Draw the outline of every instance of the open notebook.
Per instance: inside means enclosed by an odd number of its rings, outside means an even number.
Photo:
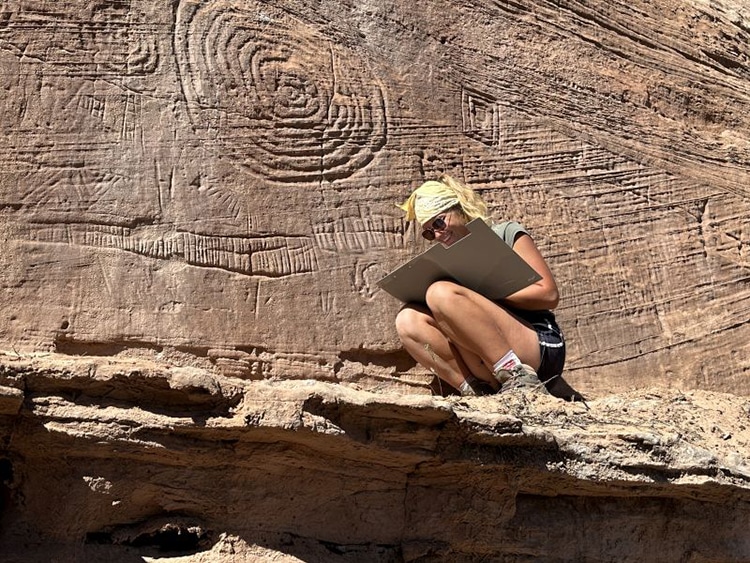
[[[434,281],[450,279],[493,300],[501,299],[541,279],[539,275],[521,258],[481,219],[475,219],[467,224],[470,233],[449,247],[436,243],[427,250],[399,267],[377,282],[378,286],[405,303],[412,302],[424,303],[427,289]]]

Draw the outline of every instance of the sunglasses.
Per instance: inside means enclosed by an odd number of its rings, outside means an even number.
[[[441,231],[446,228],[447,224],[443,215],[433,220],[431,228],[425,228],[421,233],[424,238],[429,241],[433,241],[435,238],[435,231]]]

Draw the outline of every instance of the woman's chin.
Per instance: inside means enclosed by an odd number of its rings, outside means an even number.
[[[439,241],[443,246],[448,247],[452,245],[462,238],[460,235],[456,235],[455,233],[451,233],[450,235]]]

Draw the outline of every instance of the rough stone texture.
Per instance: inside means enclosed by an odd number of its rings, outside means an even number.
[[[0,280],[3,304],[0,338],[20,351],[53,350],[65,353],[108,353],[126,348],[175,349],[208,359],[227,373],[250,379],[310,377],[328,381],[366,379],[379,387],[414,371],[398,347],[391,321],[399,305],[374,287],[375,280],[423,247],[393,206],[424,178],[449,171],[480,189],[497,217],[524,221],[552,265],[564,294],[559,316],[570,342],[569,378],[590,393],[617,392],[655,384],[749,394],[748,187],[750,183],[749,11],[744,1],[629,2],[524,0],[520,2],[371,1],[129,0],[120,2],[7,0],[0,8],[0,209],[2,214]]]
[[[744,0],[624,1],[258,0],[3,0],[0,9],[0,350],[4,350],[0,388],[0,553],[9,560],[127,561],[546,560],[641,561],[663,552],[662,560],[749,561],[747,398],[750,393],[750,258],[750,10]],[[400,350],[391,321],[400,305],[376,289],[377,278],[425,247],[393,206],[422,181],[446,170],[481,190],[496,216],[526,223],[555,272],[563,296],[558,315],[570,345],[566,379],[591,399],[591,410],[544,399],[521,403],[499,398],[466,402],[429,398],[429,377]]]
[[[445,399],[413,394],[382,394],[324,382],[254,382],[214,375],[207,371],[123,358],[72,359],[48,354],[22,357],[4,356],[0,365],[4,389],[23,389],[23,404],[4,390],[3,433],[12,455],[3,465],[3,496],[17,499],[2,513],[0,544],[6,546],[3,561],[72,561],[240,561],[652,561],[715,561],[750,560],[750,399],[712,392],[651,389],[593,400],[586,406],[539,395]]]

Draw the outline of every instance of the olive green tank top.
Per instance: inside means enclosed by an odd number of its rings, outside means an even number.
[[[510,221],[505,221],[492,225],[492,230],[501,238],[502,238],[507,245],[512,248],[518,234],[529,234],[525,227],[518,222]]]

